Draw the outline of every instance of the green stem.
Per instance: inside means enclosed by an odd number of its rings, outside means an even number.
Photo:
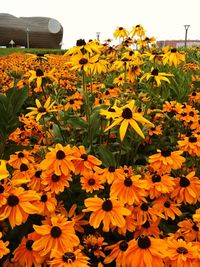
[[[44,132],[46,143],[46,151],[48,151],[48,142],[47,129],[44,117],[42,117],[43,126]]]
[[[86,85],[85,76],[85,72],[83,68],[82,70],[82,81],[83,89],[86,93]]]

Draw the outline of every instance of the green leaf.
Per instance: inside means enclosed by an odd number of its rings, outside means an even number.
[[[25,101],[28,97],[28,89],[29,88],[25,87],[21,89],[12,88],[8,90],[6,94],[10,104],[12,105],[12,109],[14,114],[17,114],[21,109]]]
[[[116,161],[114,156],[112,152],[106,148],[106,145],[100,145],[98,148],[98,152],[101,160],[104,166],[107,167],[112,166],[116,167]]]

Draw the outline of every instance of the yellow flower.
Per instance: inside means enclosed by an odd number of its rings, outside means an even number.
[[[129,125],[130,124],[133,129],[143,138],[145,138],[145,137],[137,122],[139,122],[144,125],[145,124],[149,125],[150,127],[154,127],[154,126],[151,122],[146,119],[139,113],[134,111],[135,100],[131,100],[129,103],[124,106],[120,108],[116,107],[118,106],[113,107],[115,111],[116,112],[112,112],[112,116],[114,120],[114,121],[110,126],[105,129],[105,131],[107,131],[115,126],[120,124],[121,123],[119,131],[120,133],[120,138],[122,142],[124,138]],[[104,111],[104,115],[106,115],[106,111]],[[111,113],[107,114],[110,115],[110,114]]]
[[[25,115],[27,117],[28,117],[36,115],[36,121],[39,121],[43,115],[44,115],[50,112],[57,111],[52,109],[51,109],[55,102],[55,101],[51,103],[50,102],[50,98],[49,96],[45,103],[43,106],[37,98],[35,102],[37,107],[28,107],[27,109],[33,110]]]
[[[9,175],[9,173],[6,167],[6,161],[4,160],[0,160],[0,180],[3,179],[7,178]]]
[[[57,79],[52,75],[55,70],[56,69],[51,70],[49,73],[45,72],[44,73],[41,69],[37,68],[39,69],[36,69],[36,71],[32,70],[28,71],[32,74],[31,75],[29,79],[29,83],[30,83],[34,80],[36,79],[37,84],[37,88],[39,88],[41,86],[42,82],[43,79],[45,78],[49,78],[51,80],[55,81],[57,84]]]
[[[117,27],[117,28],[113,34],[114,37],[116,38],[120,37],[118,38],[128,37],[129,33],[128,30],[122,27]]]
[[[185,61],[185,54],[178,52],[176,48],[172,48],[172,49],[165,53],[163,57],[163,63],[164,65],[168,63],[171,67],[173,64],[176,68],[179,63],[180,65],[180,63]]]
[[[140,78],[140,82],[144,80],[145,78],[148,81],[150,79],[154,82],[156,83],[156,87],[159,87],[161,84],[161,80],[165,81],[169,83],[170,83],[169,79],[165,76],[175,76],[172,74],[168,74],[163,72],[159,72],[157,68],[152,68],[150,73],[146,73]]]

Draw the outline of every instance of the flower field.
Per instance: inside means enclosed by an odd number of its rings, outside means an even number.
[[[7,267],[100,267],[104,266],[129,267],[200,267],[200,113],[200,48],[196,47],[187,48],[157,47],[155,37],[147,37],[146,32],[142,25],[135,25],[130,31],[118,26],[112,36],[119,44],[113,45],[110,39],[103,41],[78,39],[75,46],[69,49],[63,54],[48,54],[14,53],[0,57],[0,266]]]

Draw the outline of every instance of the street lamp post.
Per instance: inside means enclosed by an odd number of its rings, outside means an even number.
[[[98,42],[100,39],[100,32],[96,32]]]
[[[185,47],[187,47],[187,33],[190,26],[191,25],[184,25],[185,29]]]
[[[28,50],[29,48],[29,42],[30,44],[29,37],[29,33],[30,31],[28,27],[27,26],[26,32],[27,46]]]

